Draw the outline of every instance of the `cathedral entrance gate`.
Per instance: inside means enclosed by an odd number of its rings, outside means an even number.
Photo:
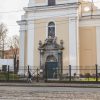
[[[47,74],[47,79],[56,79],[57,77],[57,72],[58,66],[58,62],[46,62],[45,66],[46,68],[47,73],[46,71]]]
[[[40,69],[44,70],[45,74],[44,72],[43,75],[46,74],[47,79],[59,79],[60,77],[58,76],[62,75],[62,68],[63,58],[62,60],[63,56],[62,58],[63,48],[64,50],[63,46],[63,42],[61,39],[60,44],[57,44],[57,42],[56,38],[48,37],[43,44],[42,41],[39,41],[39,45],[40,55]]]

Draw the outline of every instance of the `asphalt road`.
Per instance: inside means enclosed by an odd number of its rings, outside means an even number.
[[[62,87],[17,87],[1,86],[0,89],[0,100],[100,100],[100,88],[78,88]]]

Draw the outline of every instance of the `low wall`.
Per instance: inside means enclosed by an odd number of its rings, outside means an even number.
[[[10,71],[13,71],[14,69],[14,60],[12,59],[0,59],[0,70],[2,70],[2,66],[5,65],[9,66],[7,65],[11,66],[9,67]]]

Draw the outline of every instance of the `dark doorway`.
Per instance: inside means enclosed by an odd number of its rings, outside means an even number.
[[[55,4],[55,0],[48,0],[48,6],[54,6]]]
[[[51,79],[55,78],[53,79],[57,78],[57,72],[58,66],[58,62],[46,62],[45,66],[47,70],[46,69],[47,73],[46,71],[47,75],[47,79]]]
[[[6,72],[7,70],[7,65],[2,65],[2,71]]]

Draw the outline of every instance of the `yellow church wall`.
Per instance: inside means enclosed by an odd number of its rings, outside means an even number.
[[[90,69],[95,69],[96,59],[97,58],[96,55],[96,27],[83,27],[79,28],[79,39],[80,47],[79,54],[80,58],[79,56],[80,60],[80,68],[83,69],[88,69],[92,68]],[[81,70],[81,73],[85,74],[83,73],[90,73],[88,72],[92,73],[95,73],[95,70]]]
[[[49,22],[52,21],[56,22],[55,23],[56,33],[55,33],[57,37],[57,43],[60,43],[60,40],[63,40],[64,42],[63,58],[63,66],[67,66],[69,61],[67,60],[69,60],[68,57],[69,59],[68,54],[68,30],[69,32],[68,27],[68,23],[67,18],[63,17],[59,17],[57,18],[53,18],[53,20],[48,18],[47,19],[43,19],[35,20],[35,32],[34,45],[35,43],[34,48],[34,55],[35,53],[34,57],[34,61],[35,59],[34,64],[36,66],[40,66],[40,54],[38,49],[39,45],[39,41],[40,39],[43,43],[46,38],[48,30],[48,26],[47,28]]]
[[[57,24],[56,29],[57,29],[56,32],[58,40],[58,41],[63,40],[64,44],[63,57],[63,66],[65,70],[69,64],[69,41],[68,43],[69,39],[69,23],[67,19],[68,18],[62,18],[64,19],[60,19],[64,21],[59,21],[59,18],[56,23]]]
[[[43,43],[46,38],[46,20],[36,20],[35,23],[35,29],[34,42],[35,46],[34,44],[34,55],[35,53],[34,58],[34,65],[38,67],[40,66],[40,54],[38,49],[39,45],[39,41],[40,39]]]

